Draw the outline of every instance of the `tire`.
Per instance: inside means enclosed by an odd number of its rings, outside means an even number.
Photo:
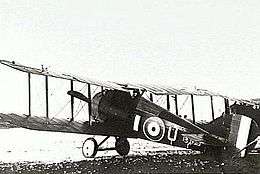
[[[115,148],[118,154],[122,156],[126,156],[129,152],[130,150],[130,146],[129,141],[125,138],[117,138],[115,144]]]
[[[82,146],[82,153],[85,158],[94,157],[95,157],[96,153],[97,155],[98,146],[97,141],[93,138],[87,138],[84,142]]]

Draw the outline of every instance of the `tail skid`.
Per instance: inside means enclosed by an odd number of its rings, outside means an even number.
[[[233,158],[237,157],[239,154],[246,153],[242,151],[244,151],[253,145],[257,143],[260,139],[258,136],[256,139],[249,143],[243,148],[240,150],[239,150],[237,154],[233,156]]]

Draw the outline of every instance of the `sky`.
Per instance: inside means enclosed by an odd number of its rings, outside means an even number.
[[[153,1],[148,0],[110,1],[80,1],[74,2],[67,0],[50,1],[45,0],[41,1],[25,0],[14,1],[2,0],[0,4],[0,55],[1,59],[15,60],[21,63],[39,67],[43,64],[53,70],[64,71],[105,80],[128,81],[147,83],[180,84],[203,87],[224,91],[229,94],[245,97],[259,97],[260,71],[259,67],[260,43],[260,2],[256,0],[246,1],[231,0],[227,1],[223,0],[214,1],[210,0],[187,0]]]
[[[45,0],[41,1],[27,0],[12,1],[2,0],[0,4],[0,59],[14,60],[23,64],[39,67],[43,64],[51,70],[71,73],[103,80],[173,85],[178,84],[209,89],[240,98],[255,98],[260,97],[260,89],[258,85],[260,81],[259,59],[260,55],[260,2],[256,0],[247,1],[231,0],[220,0],[216,1],[210,0],[173,0],[153,1],[149,0],[103,1],[80,1],[74,2],[67,0]],[[11,75],[12,71],[0,66],[0,76],[4,83],[14,80],[24,92],[24,75]],[[17,89],[17,85],[4,85],[1,96],[18,94],[23,95],[18,100],[27,96]]]

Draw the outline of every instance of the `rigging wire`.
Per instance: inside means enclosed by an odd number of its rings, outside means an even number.
[[[85,110],[84,107],[85,107],[87,103],[85,101],[83,105],[81,99],[76,110],[76,112],[74,116],[75,119],[83,109],[83,112],[87,115]],[[87,90],[86,85],[87,87],[87,83],[80,91],[83,93]],[[96,92],[99,88],[99,87],[98,85],[92,93],[91,91],[92,94]]]
[[[155,104],[156,103],[160,102],[158,101],[161,100],[163,95],[159,95],[161,96],[156,100]]]
[[[81,100],[80,100],[77,106],[77,110],[76,108],[74,117],[77,116],[78,113],[80,109],[81,104]]]
[[[58,116],[68,105],[71,101],[72,100],[68,100],[64,106],[62,106],[62,108],[57,112],[53,118]],[[85,90],[83,89],[85,88],[86,90],[86,85],[87,87],[86,83],[79,91]],[[80,102],[81,102],[81,101],[80,100]],[[78,108],[79,108],[79,107],[78,106]],[[75,117],[74,116],[74,118],[75,118]]]
[[[182,110],[184,106],[188,100],[189,96],[187,96],[179,109],[180,110]]]
[[[86,103],[82,104],[84,105],[80,104],[82,105],[79,111],[76,113],[74,118],[79,114],[81,110],[85,107]]]
[[[82,102],[83,101],[79,100],[79,103],[76,110],[74,117],[74,120],[76,118],[82,109],[82,107],[83,107],[87,104],[85,103],[83,104],[85,105],[80,108],[81,104],[82,106]],[[86,89],[87,85],[86,83],[79,91],[83,93],[85,92],[87,88]]]
[[[67,106],[70,102],[70,100],[57,112],[53,118],[59,115]]]
[[[56,101],[56,103],[61,105],[62,104],[61,100],[58,100],[57,97],[58,96],[56,91],[57,91],[58,88],[60,92],[61,89],[65,90],[64,89],[65,83],[58,83],[57,87],[53,88],[55,87],[51,88],[51,87],[49,88],[50,94],[50,100],[54,100],[55,103]],[[56,111],[56,114],[53,116],[55,117],[59,115],[66,107],[70,102],[70,100],[67,101],[67,103],[65,99],[66,104],[62,106],[60,110],[57,111],[57,110],[56,108],[57,113]]]
[[[90,115],[86,113],[88,112],[85,111],[85,104],[87,103],[85,103],[82,108],[83,111],[85,115]],[[88,119],[88,121],[89,121],[89,120]]]
[[[99,88],[99,86],[95,87],[97,88],[91,93],[94,94],[95,94],[95,93]]]
[[[150,95],[149,97],[146,91],[145,94],[148,99],[150,98]]]

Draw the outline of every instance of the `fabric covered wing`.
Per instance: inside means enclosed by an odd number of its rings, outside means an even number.
[[[91,125],[87,122],[82,123],[74,121],[69,121],[65,119],[59,119],[55,118],[49,119],[45,117],[29,116],[13,114],[4,114],[0,113],[0,129],[3,128],[22,128],[41,131],[61,132],[68,133],[84,134],[93,135],[113,136],[117,137],[121,136],[125,137],[134,138],[138,137],[138,136],[137,132],[136,132],[131,129],[126,129],[126,127],[130,125],[124,124],[121,123],[123,122],[116,122],[118,121],[103,123],[104,124],[98,123],[99,124],[92,123]]]
[[[205,89],[194,88],[182,87],[176,85],[176,86],[155,85],[141,84],[136,84],[130,83],[122,84],[116,83],[126,89],[136,89],[143,90],[147,91],[156,95],[185,95],[204,96],[212,96],[219,97],[227,99],[238,102],[239,103],[243,103],[251,105],[256,105],[257,103],[257,101],[241,99],[231,97],[215,92]]]
[[[46,76],[68,80],[77,81],[83,83],[88,83],[93,85],[102,86],[106,88],[119,90],[126,91],[137,90],[148,91],[154,94],[159,95],[187,95],[208,96],[216,96],[224,98],[241,103],[245,103],[247,104],[254,105],[258,103],[256,101],[240,99],[229,97],[209,90],[203,89],[198,89],[196,88],[192,89],[185,87],[172,86],[154,85],[143,84],[125,83],[119,83],[107,81],[102,81],[96,80],[89,78],[84,78],[73,75],[66,73],[59,73],[53,72],[43,68],[35,68],[19,64],[17,62],[4,60],[0,60],[0,63],[7,66],[12,68],[23,72],[28,73],[39,75]]]
[[[28,129],[46,131],[64,132],[71,133],[79,133],[83,134],[85,133],[84,124],[78,122],[72,121],[74,122],[70,122],[65,119],[49,119],[42,117],[38,117],[34,116],[32,117],[24,116],[13,114],[2,114],[1,112],[0,117],[0,128],[19,128],[19,127]]]
[[[50,71],[47,69],[42,68],[42,69],[31,67],[19,64],[16,62],[12,61],[12,62],[5,60],[0,60],[0,63],[14,69],[18,70],[22,72],[29,73],[37,75],[47,76],[61,79],[70,80],[79,82],[83,83],[87,83],[98,86],[102,86],[106,88],[127,91],[120,86],[114,83],[105,81],[96,80],[89,78],[84,77],[84,78],[74,75],[66,73],[59,73]]]

